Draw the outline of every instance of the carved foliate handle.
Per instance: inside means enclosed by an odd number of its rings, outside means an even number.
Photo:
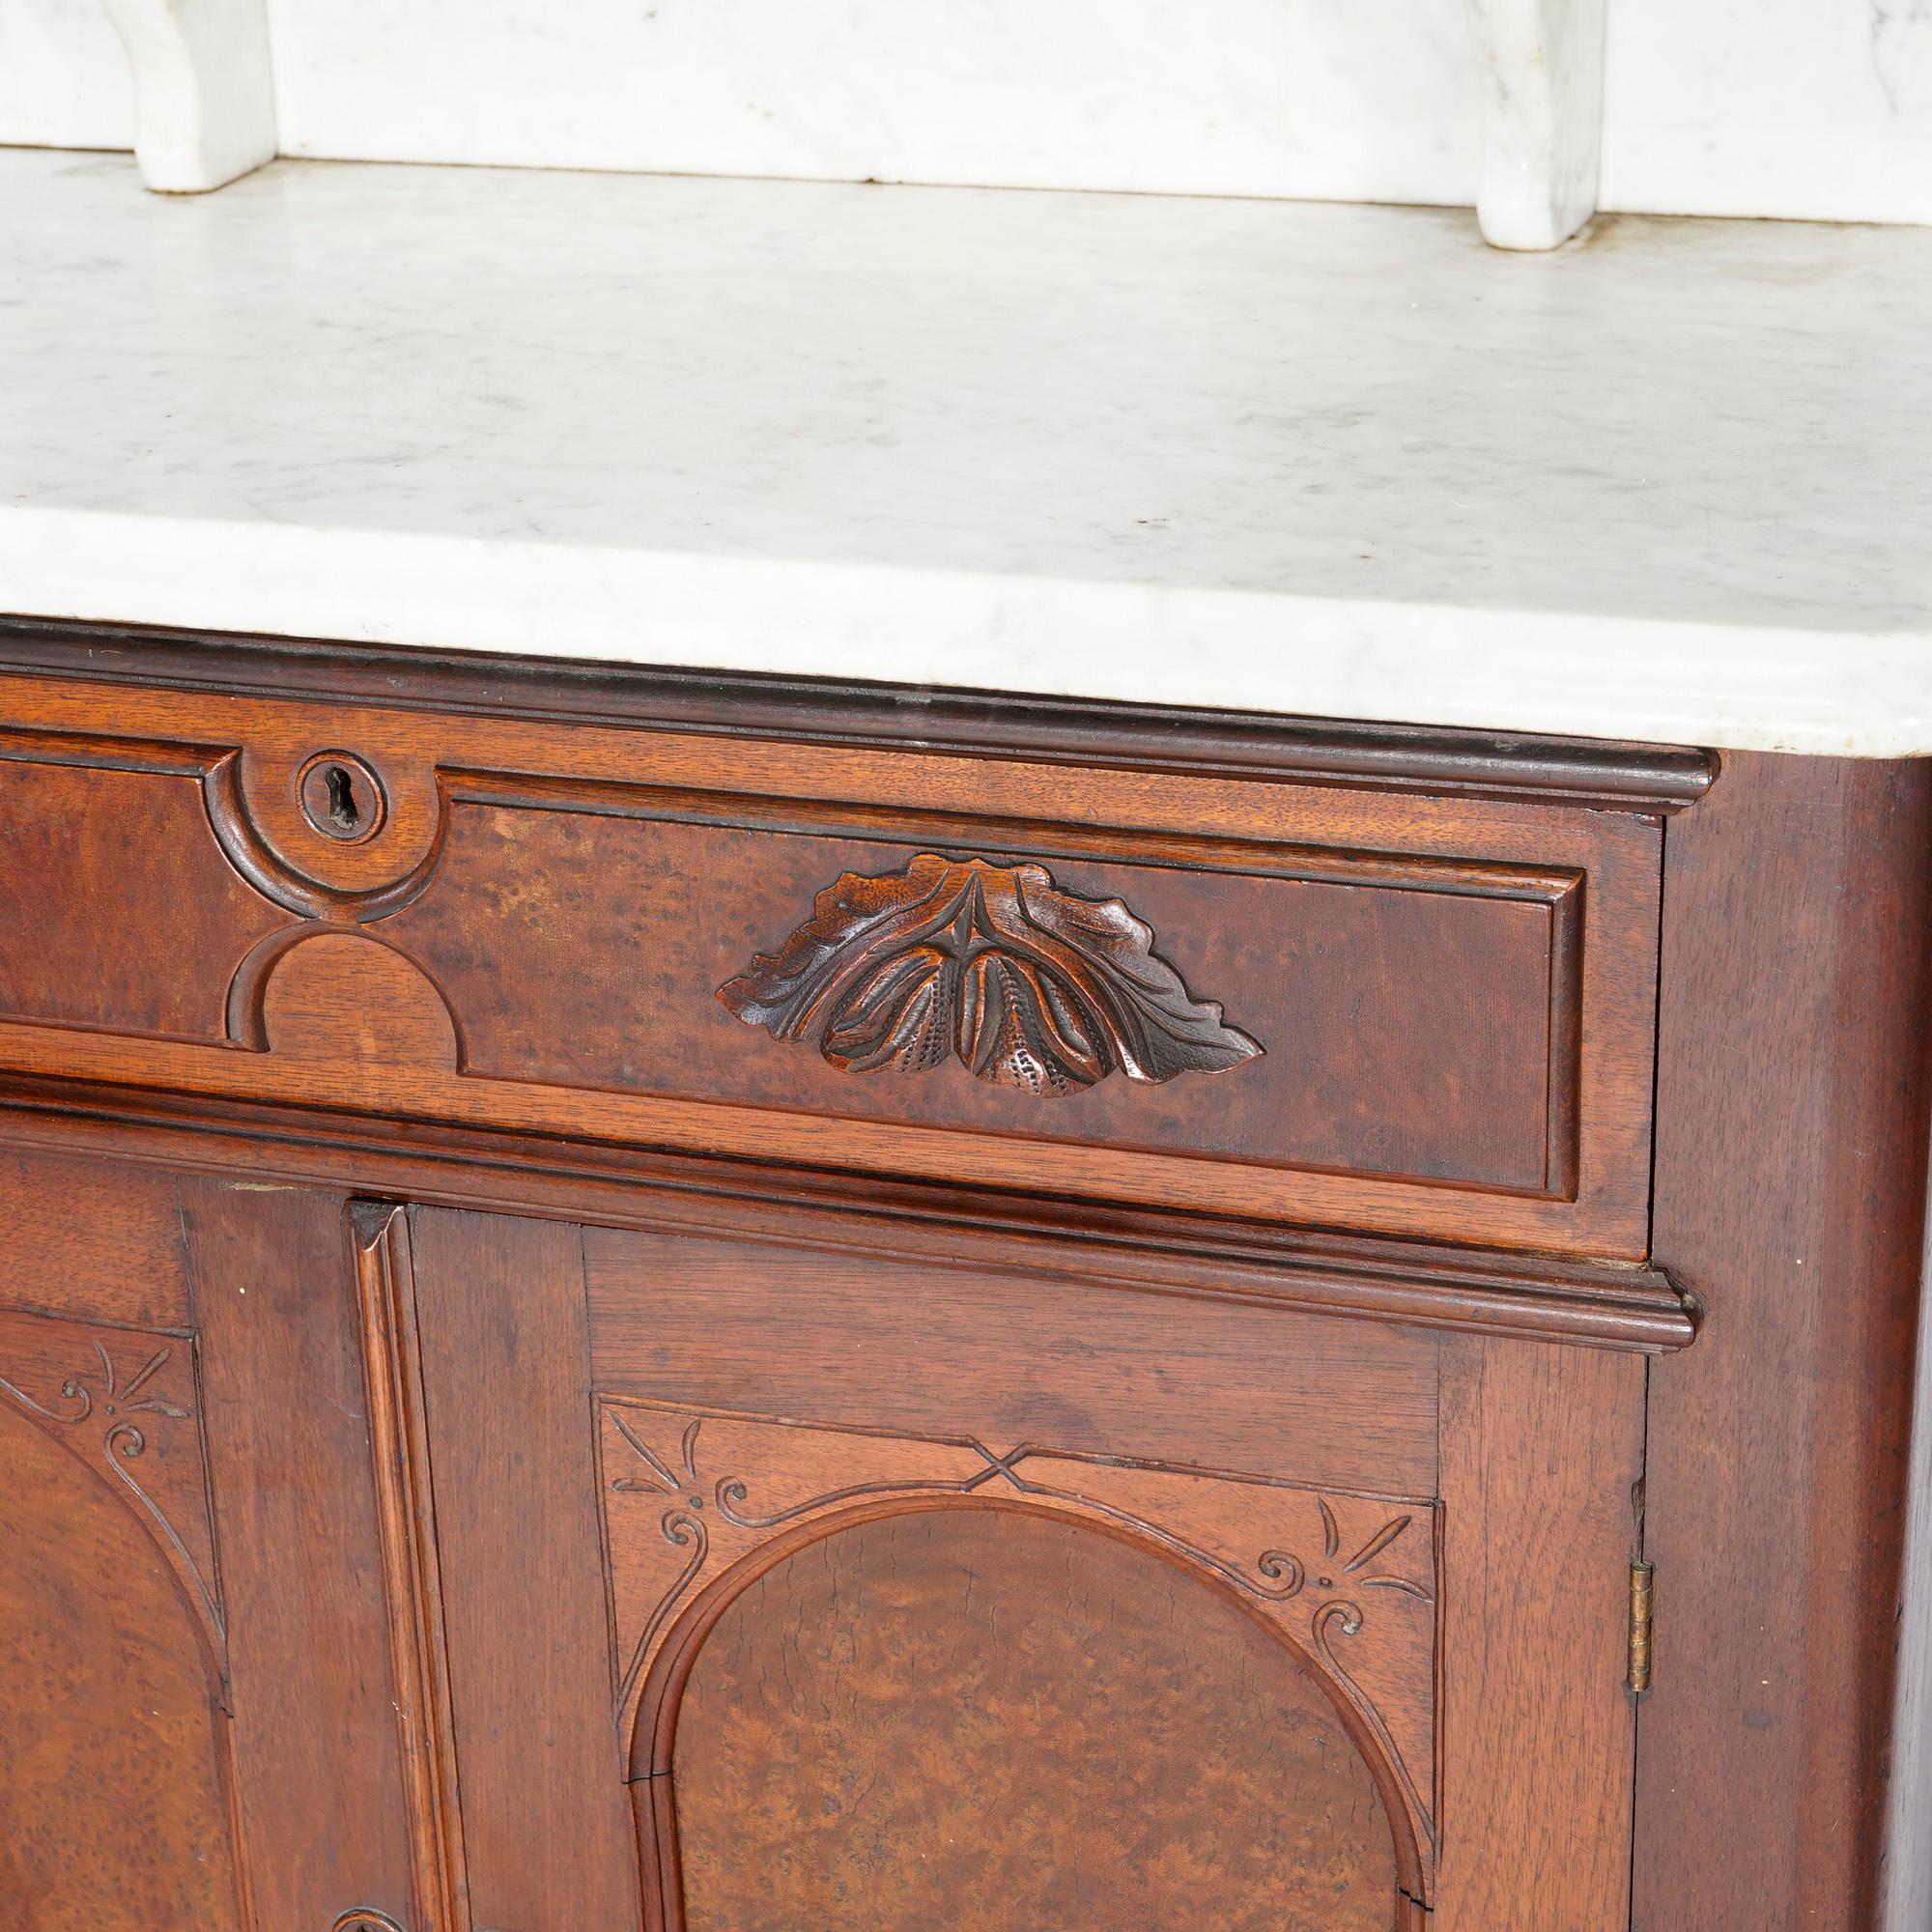
[[[1223,1069],[1263,1053],[1255,1039],[1224,1024],[1220,1005],[1194,1001],[1174,969],[1152,952],[1153,933],[1118,899],[1091,900],[1057,888],[1045,867],[921,854],[901,872],[878,876],[845,873],[816,897],[813,918],[717,993],[729,1011],[781,1039],[809,1041],[839,1070],[923,1072],[953,1054],[979,1078],[1048,1097],[1083,1091],[1118,1070],[1137,1082],[1162,1082],[1181,1072]]]

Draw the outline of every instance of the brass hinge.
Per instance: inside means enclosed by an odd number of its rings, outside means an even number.
[[[1633,1693],[1640,1695],[1651,1688],[1654,1605],[1654,1565],[1639,1559],[1630,1564],[1630,1605],[1628,1687]]]

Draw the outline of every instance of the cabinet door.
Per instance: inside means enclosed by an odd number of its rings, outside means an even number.
[[[224,1621],[207,1499],[193,1315],[172,1188],[164,1179],[89,1162],[0,1155],[0,1922],[12,1932],[245,1932],[242,1875],[231,1828],[233,1784]]]
[[[193,1179],[104,1161],[0,1154],[0,1924],[18,1932],[377,1932],[428,1922],[405,1785],[409,1741],[400,1730],[367,1374],[373,1357],[357,1307],[346,1203],[339,1195]]]
[[[447,1659],[447,1779],[460,1785],[461,1924],[507,1932],[833,1932],[1138,1931],[1179,1923],[1314,1931],[1605,1932],[1626,1923],[1634,1714],[1625,1690],[1626,1600],[1644,1380],[1640,1357],[1121,1288],[1068,1270],[895,1260],[873,1234],[816,1247],[423,1210],[394,1215],[366,1249],[389,1303],[413,1312]]]

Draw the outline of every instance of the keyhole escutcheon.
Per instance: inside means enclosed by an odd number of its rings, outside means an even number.
[[[334,751],[318,753],[304,763],[298,780],[298,795],[305,820],[316,832],[337,842],[358,842],[375,835],[385,813],[383,789],[370,764],[352,753]]]

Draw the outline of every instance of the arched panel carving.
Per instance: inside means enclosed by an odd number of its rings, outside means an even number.
[[[247,747],[210,762],[204,781],[207,815],[215,838],[235,869],[269,899],[308,919],[364,923],[384,918],[418,895],[435,872],[445,834],[446,802],[433,765],[416,755],[331,748],[316,739],[316,722],[254,738]],[[351,816],[339,825],[328,815],[332,776],[344,781],[338,802]]]
[[[367,929],[315,924],[276,935],[254,950],[238,970],[229,993],[230,1034],[241,1044],[295,1060],[318,1060],[339,1066],[400,1066],[456,1070],[464,1058],[460,1031],[442,989],[409,956]]]
[[[646,1863],[656,1871],[664,1932],[677,1930],[678,1740],[686,1685],[744,1593],[793,1589],[768,1579],[829,1560],[830,1541],[877,1521],[890,1548],[894,1525],[972,1517],[972,1534],[993,1538],[977,1568],[987,1573],[999,1548],[1032,1548],[1037,1521],[1104,1565],[1128,1561],[1123,1599],[1179,1605],[1178,1616],[1235,1619],[1261,1637],[1229,1637],[1229,1660],[1256,1640],[1296,1703],[1328,1737],[1323,1763],[1343,1752],[1374,1788],[1393,1860],[1377,1924],[1427,1898],[1433,1848],[1435,1506],[1314,1492],[1271,1481],[1148,1463],[1100,1463],[1024,1444],[1001,1455],[971,1439],[936,1440],[610,1400],[601,1406],[605,1502],[618,1658],[617,1713],[633,1724],[632,1773]],[[1037,1571],[1007,1611],[1009,1632],[1024,1644],[1062,1619],[1064,1609],[1027,1599]],[[1232,1793],[1276,1747],[1227,1770]],[[797,1745],[774,1733],[765,1742],[782,1757]],[[1170,1666],[1149,1661],[1145,1674],[1167,1683]],[[1217,1747],[1203,1740],[1194,1748],[1205,1764]],[[1274,1762],[1268,1778],[1289,1778],[1292,1767]],[[1229,1669],[1254,1677],[1253,1661]]]
[[[0,1403],[0,1678],[7,1686],[6,1719],[0,1725],[0,1889],[10,1932],[71,1932],[75,1925],[152,1928],[160,1932],[241,1932],[215,1673],[181,1587],[139,1520],[57,1435],[14,1406]]]
[[[56,1318],[5,1310],[0,1313],[0,1411],[10,1407],[38,1424],[127,1506],[174,1575],[218,1661],[226,1641],[208,1503],[190,1344],[184,1336],[92,1326]]]

